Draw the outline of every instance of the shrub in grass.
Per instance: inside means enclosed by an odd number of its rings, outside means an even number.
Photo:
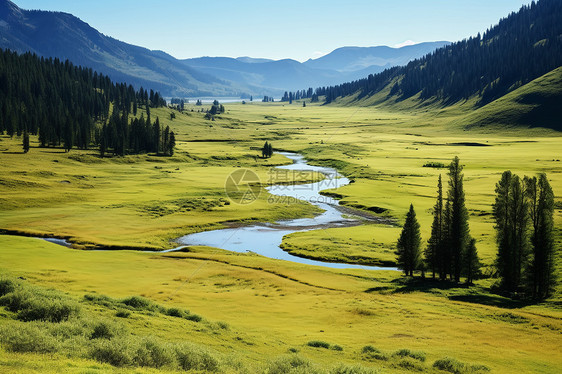
[[[483,365],[470,365],[459,361],[453,358],[445,357],[434,362],[433,367],[445,371],[455,374],[477,373],[481,373],[490,371],[490,369]]]
[[[10,279],[4,278],[0,280],[0,296],[3,296],[7,294],[15,291],[17,286],[16,282]]]
[[[407,357],[399,360],[396,364],[396,366],[412,371],[426,371],[426,367],[418,361]]]
[[[169,316],[181,318],[185,318],[183,317],[188,314],[190,313],[188,311],[184,311],[178,308],[169,308],[164,312]]]
[[[187,320],[189,320],[194,322],[198,322],[202,321],[203,318],[200,316],[196,314],[188,314],[183,317]]]
[[[145,367],[151,367],[158,368],[172,364],[175,360],[172,350],[166,345],[152,338],[146,338],[141,341],[136,350],[133,360],[134,364]]]
[[[181,369],[186,371],[193,370],[198,370],[212,372],[217,372],[219,369],[219,361],[212,355],[208,352],[197,347],[187,344],[182,344],[174,346],[177,361]]]
[[[117,339],[109,340],[101,339],[97,340],[90,352],[90,357],[99,362],[106,363],[118,367],[130,365],[132,362],[132,357],[130,343],[128,340],[122,339]]]
[[[90,333],[90,329],[88,328],[84,322],[78,319],[72,319],[72,320],[63,322],[56,324],[43,324],[42,326],[48,327],[49,334],[55,337],[58,341],[67,340],[76,337],[88,337]]]
[[[94,327],[92,332],[90,336],[90,339],[109,339],[114,338],[115,334],[112,327],[106,322],[98,322]]]
[[[114,307],[117,301],[105,295],[88,294],[84,296],[85,300],[92,303],[110,308]]]
[[[24,321],[38,321],[59,322],[67,320],[72,315],[78,314],[79,310],[78,304],[69,298],[56,292],[47,291],[31,288],[24,288],[20,289],[16,288],[8,292],[0,298],[0,305],[5,306],[8,310],[17,314],[17,318]],[[9,291],[9,286],[5,285],[5,289]]]
[[[361,353],[363,354],[374,353],[378,353],[382,352],[380,350],[376,348],[371,345],[366,345],[361,349]]]
[[[322,341],[315,340],[313,341],[309,341],[307,344],[308,346],[318,348],[323,348],[328,349],[330,348],[330,344],[326,342]]]
[[[381,352],[380,350],[376,348],[369,345],[368,346],[364,346],[361,351],[363,355],[363,359],[366,360],[372,361],[373,360],[385,361],[389,360],[389,355],[386,353]]]
[[[50,353],[58,351],[58,344],[55,338],[47,333],[45,330],[34,324],[25,324],[19,323],[3,326],[0,330],[0,341],[5,349],[12,352],[25,353],[25,352],[42,353]]]
[[[428,162],[424,164],[423,167],[438,168],[445,168],[445,165],[443,163],[439,162]]]
[[[154,310],[155,306],[152,301],[149,300],[143,297],[137,296],[131,296],[121,301],[122,304],[126,305],[135,309],[142,310]]]
[[[409,357],[419,361],[423,362],[426,360],[426,356],[425,352],[417,351],[412,351],[408,349],[403,349],[396,351],[393,355],[393,356],[404,357]]]
[[[376,369],[363,367],[358,365],[352,366],[342,364],[338,366],[329,371],[330,374],[375,374],[380,372]]]
[[[335,344],[337,345],[332,345],[331,348],[332,350],[339,351],[343,351],[343,347],[340,347],[342,346]]]
[[[292,347],[287,350],[291,353],[297,353],[300,351],[296,348]]]
[[[22,290],[15,290],[15,291],[7,293],[0,298],[0,306],[6,307],[9,311],[14,312],[18,312],[29,304],[29,300],[34,296],[30,292]]]
[[[56,323],[68,320],[73,315],[78,315],[80,307],[75,302],[68,300],[46,300],[42,298],[31,298],[17,314],[17,318],[23,321],[41,321],[54,322]]]
[[[120,318],[126,318],[130,317],[131,313],[130,311],[126,310],[118,310],[115,315]]]
[[[297,355],[289,355],[280,357],[270,362],[267,367],[265,371],[269,374],[300,374],[317,373],[318,371],[313,368],[312,364],[308,360]]]

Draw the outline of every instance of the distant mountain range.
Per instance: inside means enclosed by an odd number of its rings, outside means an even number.
[[[125,43],[104,35],[76,17],[68,13],[23,10],[9,0],[0,0],[0,47],[23,53],[28,51],[44,57],[54,57],[87,67],[108,75],[115,81],[124,81],[138,87],[142,86],[160,91],[164,96],[210,96],[279,95],[284,91],[331,85],[362,78],[391,66],[402,65],[444,46],[447,42],[424,43],[400,48],[380,47],[348,47],[340,48],[325,56],[302,63],[288,59],[275,61],[267,59],[244,57],[235,58],[217,57],[205,57],[183,60],[179,60],[162,51],[155,51]]]

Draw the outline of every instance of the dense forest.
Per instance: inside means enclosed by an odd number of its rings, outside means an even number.
[[[334,86],[316,88],[314,96],[325,96],[326,104],[339,97],[352,95],[358,93],[360,98],[375,94],[388,85],[393,83],[390,94],[399,100],[403,100],[419,94],[421,99],[435,98],[445,104],[449,104],[475,96],[479,98],[478,105],[484,105],[531,81],[562,65],[562,2],[558,0],[541,0],[522,7],[517,13],[512,13],[486,32],[441,48],[402,67],[394,67],[363,79]],[[284,98],[287,102],[303,93],[286,93]]]
[[[102,154],[111,149],[114,154],[136,153],[145,151],[170,154],[169,144],[172,137],[168,128],[167,143],[164,142],[166,129],[159,129],[158,118],[153,125],[150,119],[150,107],[159,107],[166,104],[159,93],[141,88],[137,91],[130,85],[113,83],[108,77],[86,68],[75,66],[68,61],[63,62],[57,59],[39,57],[30,53],[19,55],[8,50],[0,50],[0,132],[11,136],[33,134],[38,136],[41,147],[62,146],[67,150],[76,147],[83,149],[99,146]],[[128,121],[128,114],[136,115],[139,107],[144,107],[148,112],[148,119]],[[154,133],[158,127],[158,134]]]

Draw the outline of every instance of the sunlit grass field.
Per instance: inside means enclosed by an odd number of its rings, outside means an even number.
[[[319,211],[309,204],[269,204],[265,189],[254,203],[241,205],[230,201],[223,188],[228,175],[241,166],[257,173],[264,186],[273,182],[270,167],[291,162],[279,155],[263,160],[258,149],[267,139],[276,149],[301,152],[314,164],[334,166],[354,182],[330,192],[342,198],[343,205],[375,213],[396,222],[392,225],[368,224],[362,226],[295,233],[285,238],[283,248],[301,256],[366,264],[392,264],[397,237],[409,204],[414,203],[424,240],[428,240],[438,175],[442,174],[446,186],[446,168],[424,167],[427,163],[447,164],[457,154],[465,168],[465,187],[471,234],[476,238],[479,254],[486,266],[495,259],[494,228],[491,214],[495,183],[507,168],[520,176],[546,172],[556,195],[555,224],[561,228],[562,136],[554,131],[496,126],[466,130],[461,123],[467,109],[459,105],[442,112],[435,108],[410,108],[406,111],[376,107],[328,106],[256,102],[244,104],[226,104],[227,111],[214,121],[205,120],[195,105],[171,121],[168,109],[154,109],[151,114],[177,133],[178,145],[173,158],[150,155],[99,158],[95,150],[40,149],[35,142],[28,154],[21,153],[21,138],[0,137],[0,229],[36,236],[48,235],[70,238],[77,249],[68,249],[34,238],[0,235],[0,271],[29,283],[66,292],[82,305],[82,313],[89,318],[114,318],[115,310],[83,302],[84,295],[93,293],[119,299],[138,294],[166,307],[183,307],[205,318],[200,324],[157,314],[134,312],[129,318],[119,319],[135,336],[153,336],[164,341],[197,343],[214,353],[224,372],[270,372],[279,356],[296,355],[312,362],[320,370],[333,370],[341,363],[388,372],[439,371],[431,365],[437,360],[448,356],[465,363],[484,365],[493,372],[555,373],[561,366],[562,328],[559,291],[551,301],[538,305],[526,305],[489,293],[490,280],[479,281],[474,288],[431,283],[408,282],[397,272],[319,268],[203,247],[191,248],[189,252],[163,254],[134,251],[86,251],[78,248],[121,248],[160,249],[174,247],[173,238],[227,224],[311,216]],[[12,353],[5,346],[0,355],[0,369],[10,372],[46,371],[99,372],[114,370],[111,366],[94,361],[84,352],[43,355]],[[425,361],[392,354],[401,349],[425,352]],[[368,344],[382,352],[379,359],[361,351]],[[344,350],[307,346],[310,341],[325,342]],[[0,320],[7,322],[14,316],[0,311]],[[303,180],[317,180],[320,176],[308,173]],[[557,231],[556,243],[560,249],[561,233]]]

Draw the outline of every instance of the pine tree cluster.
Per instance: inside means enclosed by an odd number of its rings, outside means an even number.
[[[262,148],[262,157],[264,158],[268,158],[272,157],[273,153],[273,149],[272,144],[266,141],[263,147]]]
[[[447,196],[443,199],[442,180],[439,175],[437,201],[433,210],[434,217],[431,230],[431,235],[424,253],[426,258],[422,259],[420,248],[422,243],[419,234],[419,225],[416,220],[413,206],[411,206],[399,240],[397,245],[398,251],[398,263],[400,268],[404,269],[407,275],[413,275],[413,270],[422,270],[426,268],[432,272],[433,279],[438,274],[440,279],[444,280],[449,278],[459,283],[461,276],[466,277],[467,283],[471,283],[479,275],[480,267],[475,241],[470,236],[468,224],[468,212],[466,207],[463,183],[463,168],[456,156],[449,165],[449,178]],[[415,245],[404,246],[404,243],[414,243]],[[403,259],[411,259],[409,262]]]
[[[66,151],[76,147],[83,149],[97,146],[115,149],[114,154],[120,154],[150,151],[150,147],[142,144],[151,142],[146,137],[146,132],[125,124],[119,117],[119,113],[136,115],[139,105],[147,108],[164,106],[166,103],[159,93],[141,88],[137,91],[130,85],[113,83],[108,77],[86,68],[75,66],[67,60],[63,62],[57,59],[39,57],[30,53],[19,55],[8,50],[0,50],[0,133],[6,132],[9,136],[27,134],[37,135],[42,148],[63,145]],[[109,122],[102,128],[97,124]],[[29,140],[27,140],[27,150],[29,150]],[[113,112],[110,118],[110,108]],[[26,142],[24,138],[24,151]]]
[[[537,299],[542,299],[551,295],[555,281],[554,270],[553,214],[554,204],[554,195],[547,178],[545,174],[541,174],[537,177],[525,177],[521,179],[510,171],[505,171],[496,186],[496,197],[493,209],[496,226],[498,250],[496,265],[501,281],[501,287],[506,291],[512,293],[528,292],[531,297]]]

